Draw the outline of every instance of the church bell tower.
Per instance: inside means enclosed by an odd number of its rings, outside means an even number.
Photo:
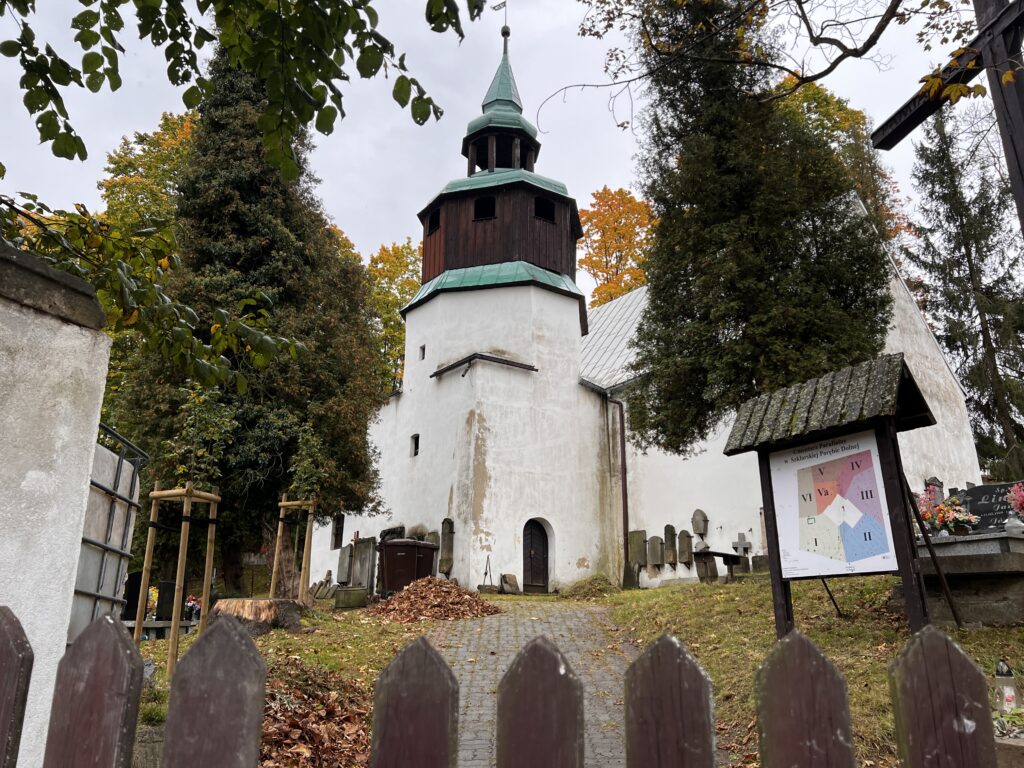
[[[576,265],[576,242],[583,236],[577,206],[562,183],[537,174],[534,169],[541,148],[536,129],[522,114],[523,108],[508,57],[509,26],[502,27],[503,56],[482,104],[482,114],[469,123],[461,151],[467,162],[467,177],[450,182],[418,215],[423,227],[423,254],[422,281],[424,285],[445,272],[495,264],[526,262],[574,282]]]

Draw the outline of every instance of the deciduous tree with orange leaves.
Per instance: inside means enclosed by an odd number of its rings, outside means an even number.
[[[598,282],[592,294],[591,306],[598,306],[618,297],[645,283],[643,264],[652,241],[655,219],[647,202],[637,198],[629,191],[621,188],[613,190],[606,186],[592,194],[592,205],[579,213],[584,232],[582,243],[583,252],[578,265]]]

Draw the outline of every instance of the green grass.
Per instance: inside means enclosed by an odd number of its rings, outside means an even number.
[[[625,592],[605,599],[613,618],[627,636],[643,647],[667,631],[677,636],[706,669],[714,685],[719,747],[728,751],[733,765],[755,764],[757,747],[753,687],[755,673],[776,640],[770,586],[765,579],[752,579],[728,585],[694,585]],[[903,617],[887,608],[889,592],[897,580],[886,577],[836,579],[829,582],[839,604],[849,618],[838,618],[820,582],[806,581],[793,583],[794,614],[798,628],[816,642],[846,678],[858,758],[862,765],[896,766],[886,668],[910,636]],[[1007,629],[985,628],[947,631],[989,675],[999,657],[1024,659],[1024,634],[1019,627]]]

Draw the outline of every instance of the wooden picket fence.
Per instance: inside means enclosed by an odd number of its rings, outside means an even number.
[[[166,768],[254,768],[258,763],[266,671],[253,641],[235,620],[225,616],[212,624],[179,662],[171,687],[162,766]],[[928,626],[909,641],[889,669],[899,754],[905,768],[996,768],[996,752],[987,681],[980,669],[943,633]],[[142,660],[123,625],[104,616],[84,631],[60,661],[43,768],[126,768],[130,767],[142,680]],[[845,681],[835,667],[807,637],[795,631],[776,644],[757,674],[756,691],[760,756],[762,768],[854,768],[855,763]],[[706,672],[675,638],[663,635],[629,667],[624,681],[626,764],[631,768],[715,768],[716,758],[712,687]],[[584,761],[584,691],[565,657],[547,638],[539,637],[520,650],[498,686],[496,747],[498,768],[582,768]],[[376,684],[371,765],[377,768],[455,768],[457,761],[459,690],[453,671],[422,636],[406,647],[379,676]],[[0,608],[0,768],[15,766],[33,655],[18,620],[7,608]]]

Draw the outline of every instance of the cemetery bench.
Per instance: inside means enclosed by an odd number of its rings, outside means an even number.
[[[709,549],[699,550],[694,549],[693,555],[698,577],[701,582],[713,582],[718,579],[717,568],[714,562],[714,558],[720,558],[727,570],[726,581],[734,580],[734,570],[736,566],[742,565],[746,557],[734,551],[730,552],[714,551]]]
[[[174,623],[170,620],[147,620],[142,623],[142,630],[147,639],[166,639],[169,635],[170,629]],[[199,624],[199,620],[181,620],[179,623],[179,630],[181,633],[188,634],[194,630]],[[136,621],[131,620],[122,622],[127,628],[134,631]]]

